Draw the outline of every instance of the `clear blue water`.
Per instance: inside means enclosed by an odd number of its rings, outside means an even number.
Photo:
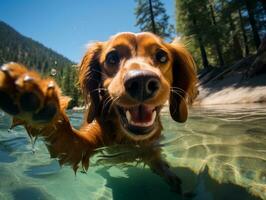
[[[184,124],[178,124],[172,121],[167,112],[163,114],[162,119],[164,126],[164,137],[160,142],[163,146],[163,152],[166,158],[177,174],[181,177],[185,190],[194,191],[197,195],[192,199],[199,200],[229,200],[266,199],[266,104],[249,105],[200,107],[191,108],[189,120]],[[113,199],[117,200],[132,199],[181,199],[178,195],[170,191],[168,185],[159,177],[151,172],[148,168],[141,165],[136,166],[112,165],[93,165],[86,174],[79,172],[75,176],[71,168],[66,166],[61,168],[55,160],[51,159],[42,141],[37,141],[34,148],[23,127],[18,127],[11,131],[7,131],[10,125],[10,118],[0,111],[0,199],[28,199],[73,199],[77,200],[82,199]],[[78,126],[82,119],[82,113],[70,113],[71,121],[74,126]]]

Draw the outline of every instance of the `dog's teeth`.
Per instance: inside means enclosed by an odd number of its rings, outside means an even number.
[[[139,122],[135,122],[132,120],[131,119],[131,115],[129,111],[127,111],[126,114],[127,119],[130,124],[134,126],[144,127],[148,127],[152,125],[153,125],[154,122],[156,117],[156,111],[153,111],[151,120],[148,122],[142,122],[144,123]]]
[[[126,113],[126,117],[129,123],[131,123],[131,115],[129,111],[127,109]]]
[[[152,119],[151,122],[153,123],[155,121],[156,115],[156,111],[153,111],[152,115]]]

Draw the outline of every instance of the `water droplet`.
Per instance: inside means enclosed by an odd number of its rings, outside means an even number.
[[[55,76],[57,74],[57,70],[53,68],[52,67],[50,74],[52,75],[50,76]]]
[[[34,154],[36,151],[35,145],[38,138],[37,136],[32,136],[30,137],[32,148],[32,153]]]

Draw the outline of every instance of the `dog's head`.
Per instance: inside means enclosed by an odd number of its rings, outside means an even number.
[[[85,96],[89,96],[90,102],[87,121],[90,122],[95,119],[102,119],[108,116],[110,110],[115,113],[112,117],[119,122],[119,129],[128,137],[134,140],[140,140],[149,138],[160,129],[159,114],[160,110],[165,103],[169,100],[169,106],[171,115],[174,120],[178,122],[185,122],[188,114],[187,106],[190,97],[192,97],[196,81],[193,60],[191,56],[181,44],[170,44],[165,42],[153,34],[149,33],[141,33],[137,34],[131,33],[120,33],[110,38],[110,40],[105,42],[96,42],[90,46],[82,61],[80,68],[79,81]]]

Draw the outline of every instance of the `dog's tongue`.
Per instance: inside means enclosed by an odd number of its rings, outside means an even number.
[[[129,111],[131,115],[131,120],[135,122],[141,123],[150,122],[152,120],[152,116],[153,110],[152,108],[144,105],[139,105],[141,106],[137,106],[133,108],[129,109]]]

